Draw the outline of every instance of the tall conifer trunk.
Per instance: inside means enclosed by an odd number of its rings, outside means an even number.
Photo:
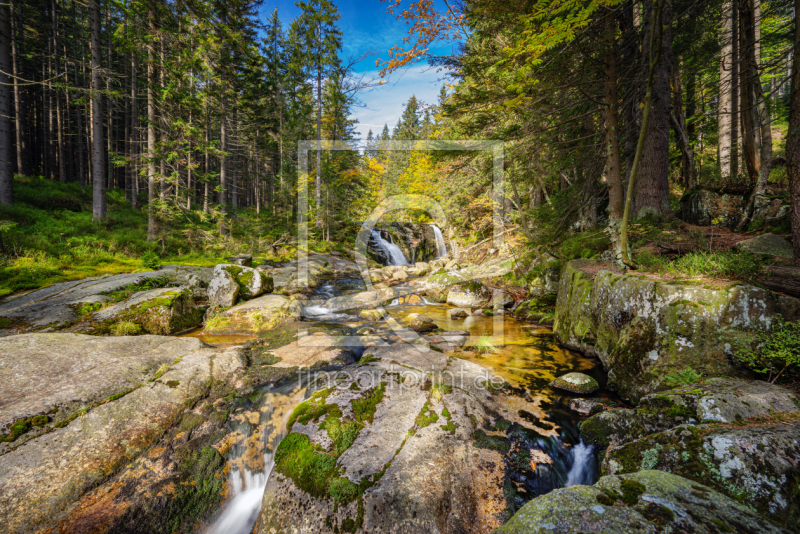
[[[100,36],[100,12],[98,0],[90,0],[91,38],[92,84],[91,100],[92,104],[92,160],[93,192],[93,220],[98,221],[106,220],[106,192],[103,159],[103,133],[101,96],[102,82],[100,73],[101,63]]]
[[[14,201],[13,186],[12,142],[11,121],[12,111],[11,78],[6,74],[12,71],[11,62],[12,58],[10,38],[11,34],[11,11],[9,3],[1,3],[0,8],[0,72],[0,112],[0,204],[12,205]]]

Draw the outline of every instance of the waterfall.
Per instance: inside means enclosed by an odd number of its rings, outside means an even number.
[[[447,255],[447,250],[443,235],[439,227],[433,224],[430,225],[433,229],[435,237],[437,249],[437,257],[442,257]]]
[[[249,534],[259,514],[264,491],[268,480],[274,466],[274,453],[280,441],[286,433],[286,423],[291,412],[303,400],[306,389],[293,383],[291,387],[286,387],[265,394],[261,406],[254,406],[253,410],[259,410],[261,415],[260,423],[255,429],[262,432],[262,442],[264,447],[263,465],[252,466],[252,455],[248,454],[248,445],[253,448],[254,444],[250,439],[242,440],[240,445],[234,447],[230,462],[231,466],[229,481],[232,492],[231,498],[226,502],[220,515],[204,534]],[[252,427],[246,424],[248,430]]]
[[[590,445],[585,445],[582,440],[572,448],[573,463],[571,468],[567,475],[566,486],[579,485],[590,485],[594,483],[594,461],[593,447]]]
[[[379,231],[372,229],[371,233],[378,246],[386,253],[390,265],[407,265],[409,264],[402,251],[397,245],[390,241],[384,240]]]

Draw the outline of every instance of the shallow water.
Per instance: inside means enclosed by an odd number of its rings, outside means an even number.
[[[452,354],[456,357],[467,359],[490,369],[518,390],[525,390],[519,416],[531,426],[516,432],[516,446],[530,449],[534,475],[514,471],[511,476],[520,506],[532,498],[547,493],[555,488],[578,484],[593,484],[597,479],[597,466],[593,448],[580,442],[577,424],[582,418],[566,406],[573,395],[550,387],[549,383],[556,377],[571,371],[579,371],[594,377],[604,387],[595,395],[618,400],[605,387],[606,377],[599,360],[559,347],[551,330],[509,317],[470,316],[465,319],[449,319],[447,305],[427,303],[421,305],[390,305],[385,308],[398,323],[403,324],[410,313],[422,313],[432,318],[443,331],[464,330],[471,336],[464,349]],[[273,466],[272,455],[284,433],[286,417],[303,398],[305,388],[295,386],[262,392],[246,411],[238,410],[233,417],[240,442],[228,452],[232,467],[228,485],[230,494],[219,517],[203,534],[248,534],[259,512],[264,489]],[[385,320],[375,324],[361,321],[356,315],[331,314],[319,305],[315,313],[306,313],[305,321],[350,334],[366,326],[373,328],[376,335],[391,342],[399,339]],[[360,279],[329,279],[315,291],[317,298],[326,298],[359,289]],[[206,336],[195,332],[188,334],[218,346],[240,344],[256,336]],[[482,337],[488,337],[497,349],[484,354],[470,348]]]

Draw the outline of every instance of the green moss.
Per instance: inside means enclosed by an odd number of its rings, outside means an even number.
[[[482,430],[479,429],[472,433],[473,446],[477,448],[483,448],[500,452],[506,454],[510,449],[510,444],[508,439],[488,435]]]
[[[10,426],[9,433],[4,435],[0,435],[0,442],[12,442],[32,429],[32,418],[25,418],[16,421]]]
[[[380,358],[375,357],[373,354],[365,354],[359,361],[360,364],[365,364],[373,362],[380,361]]]
[[[430,404],[427,400],[415,420],[415,424],[416,428],[424,428],[438,421],[439,417],[437,413],[431,408]]]
[[[313,445],[305,434],[289,433],[280,443],[276,450],[275,457],[275,467],[276,471],[291,479],[297,487],[315,498],[324,498],[327,494],[331,481],[339,475],[336,465],[336,457],[319,450]]]
[[[320,428],[325,430],[330,438],[334,442],[333,452],[337,457],[350,447],[357,437],[359,432],[363,425],[355,421],[348,421],[342,422],[340,418],[334,416],[329,414],[323,423]]]
[[[623,493],[622,497],[622,501],[629,506],[635,505],[637,503],[640,496],[645,493],[646,487],[641,483],[634,480],[623,480],[621,483]]]
[[[451,415],[446,406],[443,410],[442,415],[446,418],[447,424],[439,426],[441,429],[454,435],[457,428],[459,426],[453,422],[451,418]]]
[[[356,381],[352,383],[349,388],[352,391],[360,391],[361,389],[358,384],[358,381]]]
[[[377,406],[382,400],[387,382],[380,382],[377,388],[371,391],[364,397],[360,399],[355,399],[350,402],[352,406],[356,420],[363,423],[367,422],[372,423]]]
[[[335,404],[324,404],[327,397],[333,392],[333,388],[328,388],[314,393],[311,398],[297,406],[293,411],[287,422],[287,431],[290,431],[295,422],[299,421],[303,425],[307,424],[311,421],[315,421],[328,414],[332,414],[336,417],[342,417],[341,409]]]

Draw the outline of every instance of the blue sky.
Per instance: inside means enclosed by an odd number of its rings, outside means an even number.
[[[387,4],[376,0],[334,0],[341,14],[339,25],[343,33],[343,44],[342,57],[359,56],[371,49],[376,51],[377,55],[367,59],[358,65],[356,70],[378,79],[378,70],[375,66],[375,59],[387,59],[386,51],[393,46],[401,43],[402,38],[407,34],[408,26],[386,12]],[[364,139],[370,127],[377,135],[382,129],[387,122],[390,129],[395,125],[407,100],[413,95],[426,104],[436,104],[445,73],[430,68],[427,64],[419,64],[389,76],[383,85],[357,95],[365,107],[353,109],[353,115],[359,122],[357,129]],[[290,21],[300,13],[293,0],[265,0],[260,11],[264,18],[277,7],[284,30],[288,28]],[[447,45],[443,50],[451,49]]]

